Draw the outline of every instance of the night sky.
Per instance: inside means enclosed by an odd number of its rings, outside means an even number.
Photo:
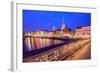
[[[23,10],[23,32],[29,32],[41,30],[45,30],[52,31],[53,26],[55,26],[56,29],[61,29],[63,21],[64,21],[65,26],[73,30],[74,30],[78,27],[82,26],[86,26],[91,25],[91,13],[84,13],[80,12],[82,13],[76,12],[62,12],[58,11],[60,12],[52,11],[43,11],[29,10]]]

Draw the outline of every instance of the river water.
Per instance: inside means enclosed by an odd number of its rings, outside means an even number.
[[[58,44],[64,42],[64,41],[56,39],[44,38],[38,38],[30,37],[26,37],[25,39],[24,37],[23,44],[23,51],[26,52],[32,51],[35,50],[40,49],[44,47],[50,46],[56,44]]]

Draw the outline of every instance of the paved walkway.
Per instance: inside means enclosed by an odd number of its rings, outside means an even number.
[[[90,42],[84,46],[74,54],[73,55],[72,60],[74,60],[81,59],[79,60],[84,59],[90,59],[91,57],[91,47],[89,46],[91,46]]]

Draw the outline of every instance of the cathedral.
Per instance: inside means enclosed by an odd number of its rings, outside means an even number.
[[[70,34],[71,33],[71,29],[70,29],[65,25],[64,20],[63,18],[62,25],[61,29],[56,29],[56,27],[54,25],[52,28],[53,32],[57,32],[57,31]]]
[[[68,33],[68,35],[71,31],[71,29],[70,29],[65,25],[64,20],[63,18],[62,24],[61,31],[65,33]]]

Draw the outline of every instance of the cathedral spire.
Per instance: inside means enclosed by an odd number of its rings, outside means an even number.
[[[64,19],[63,17],[62,24],[64,24]]]
[[[66,27],[64,23],[64,17],[62,21],[62,26],[61,30],[65,29]]]

